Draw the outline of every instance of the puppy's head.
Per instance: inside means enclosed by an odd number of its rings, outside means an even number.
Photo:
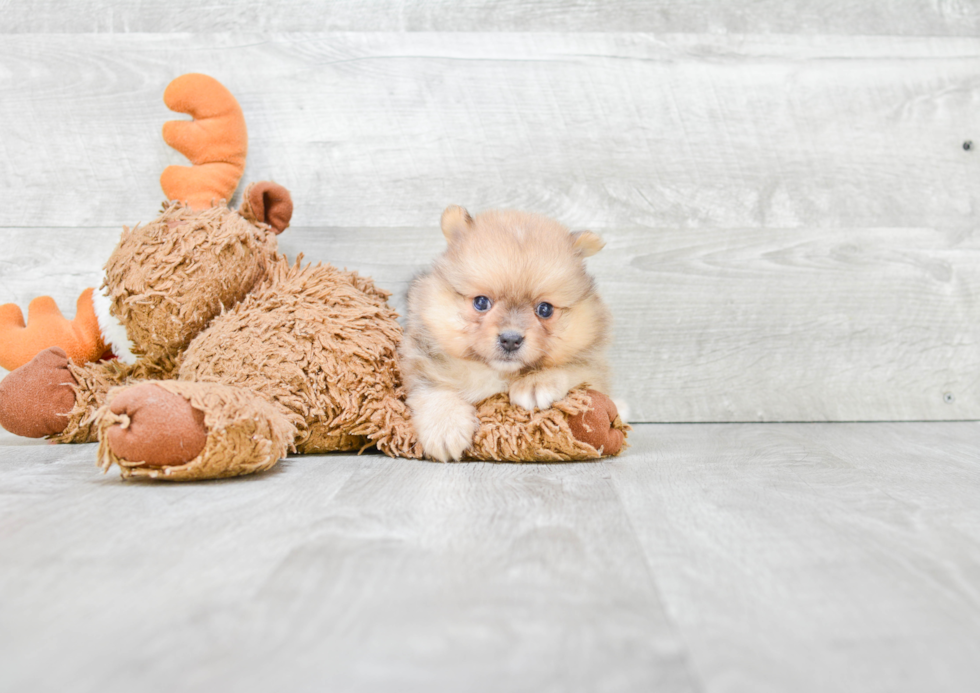
[[[513,372],[526,368],[546,368],[565,365],[604,343],[608,327],[607,311],[597,295],[592,277],[586,271],[583,259],[600,251],[604,242],[590,231],[571,233],[561,224],[543,216],[513,211],[491,211],[473,218],[461,207],[449,207],[442,216],[442,230],[450,245],[434,265],[432,290],[420,310],[428,332],[448,355],[482,362],[501,372]]]

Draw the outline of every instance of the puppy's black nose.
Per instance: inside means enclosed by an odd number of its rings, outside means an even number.
[[[500,345],[505,351],[512,352],[519,349],[524,339],[522,335],[514,331],[510,331],[499,334],[498,341]]]

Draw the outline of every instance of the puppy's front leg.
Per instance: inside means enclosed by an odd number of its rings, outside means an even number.
[[[424,452],[429,456],[439,461],[460,460],[464,452],[471,446],[474,435],[479,427],[479,422],[474,405],[468,403],[453,391],[424,386],[414,389],[408,397],[407,402],[412,411],[414,425]]]
[[[536,407],[540,409],[547,409],[556,401],[562,399],[568,392],[572,384],[568,373],[561,369],[549,369],[528,374],[511,384],[509,391],[510,402],[531,411]]]

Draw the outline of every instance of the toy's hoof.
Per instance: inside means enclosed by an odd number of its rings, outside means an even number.
[[[616,424],[618,417],[618,410],[610,398],[603,394],[594,390],[587,390],[593,404],[590,409],[569,419],[569,425],[575,438],[580,441],[584,442],[601,451],[604,456],[615,456],[621,451],[625,438],[624,432]]]
[[[17,435],[33,438],[40,438],[62,432],[68,424],[68,415],[75,406],[75,393],[73,387],[76,382],[68,367],[68,359],[65,351],[59,347],[51,347],[37,354],[32,360],[8,374],[0,384],[0,426]]]
[[[130,462],[142,462],[145,466],[158,467],[182,465],[196,458],[204,448],[207,438],[207,431],[204,421],[204,413],[194,407],[183,397],[169,392],[151,383],[145,383],[128,388],[113,398],[109,405],[109,411],[121,420],[105,430],[106,442],[114,455]]]

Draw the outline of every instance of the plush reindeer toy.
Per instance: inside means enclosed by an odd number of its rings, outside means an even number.
[[[163,96],[170,109],[192,115],[194,121],[172,121],[163,128],[166,141],[191,159],[193,167],[169,167],[160,179],[168,198],[159,217],[148,224],[125,230],[106,264],[102,287],[82,293],[74,321],[65,321],[50,298],[33,301],[26,326],[16,305],[0,306],[0,365],[12,371],[0,384],[0,425],[15,434],[64,442],[99,442],[98,462],[105,469],[116,463],[124,476],[182,480],[226,477],[268,469],[289,452],[310,453],[359,450],[373,445],[391,456],[421,457],[406,405],[396,357],[401,330],[385,293],[369,279],[326,265],[289,264],[277,250],[277,235],[287,228],[293,211],[289,191],[273,182],[249,185],[238,210],[227,207],[244,167],[248,139],[241,110],[231,93],[211,77],[193,74],[174,79]],[[484,424],[473,451],[476,458],[544,460],[587,459],[620,451],[625,431],[607,397],[579,389],[548,412],[525,412],[497,399],[480,409]]]

